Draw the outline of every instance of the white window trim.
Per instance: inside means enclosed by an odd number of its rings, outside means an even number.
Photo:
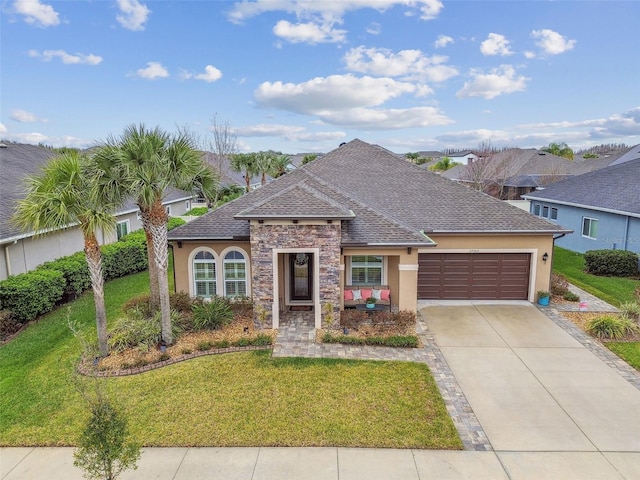
[[[246,251],[243,248],[235,246],[225,248],[220,254],[219,257],[221,264],[219,269],[218,278],[222,282],[217,285],[222,285],[221,294],[226,298],[227,294],[226,289],[226,285],[224,275],[224,261],[225,257],[229,252],[233,251],[237,251],[241,253],[244,257],[246,265],[246,276],[245,280],[246,284],[246,291],[247,297],[252,298],[251,281],[251,266],[250,257]]]
[[[167,215],[171,216],[171,205],[166,205],[165,208]]]
[[[131,233],[130,219],[126,219],[125,220],[121,220],[116,222],[117,225],[126,225],[127,233]],[[116,238],[119,239],[118,237],[117,230],[117,226],[116,228]]]
[[[384,255],[376,255],[367,253],[367,254],[348,255],[346,258],[345,277],[346,285],[352,285],[352,275],[351,260],[352,256],[359,256],[363,255],[368,256],[382,256],[382,264],[381,285],[388,285],[387,281],[388,263],[388,256]]]
[[[195,287],[195,279],[193,267],[194,259],[197,254],[202,251],[205,251],[213,255],[216,266],[216,280],[215,278],[216,286],[216,293],[219,294],[220,277],[219,258],[218,254],[212,249],[208,247],[199,247],[193,250],[189,255],[188,262],[189,288],[189,293],[190,297],[196,297],[197,293]]]
[[[553,221],[557,221],[558,217],[558,208],[556,207],[550,207],[550,214],[549,219]],[[555,218],[554,215],[554,210],[555,212]]]
[[[587,238],[593,240],[597,240],[597,236],[594,236],[596,237],[590,235],[591,231],[591,222],[596,222],[596,227],[598,223],[598,219],[596,218],[584,216],[582,218],[581,231],[581,235],[583,238]],[[584,232],[584,228],[586,219],[590,221],[589,227],[589,235],[585,235]]]

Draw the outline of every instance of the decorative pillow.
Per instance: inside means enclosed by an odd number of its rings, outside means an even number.
[[[361,290],[352,290],[353,300],[361,300],[362,298]]]
[[[349,300],[349,301],[354,299],[353,296],[353,291],[349,289],[345,289],[344,292],[344,300]]]
[[[387,302],[390,298],[390,290],[386,289],[380,291],[381,296],[381,300],[387,300]]]
[[[361,297],[364,301],[372,296],[372,289],[361,289]]]
[[[373,289],[372,292],[372,297],[376,299],[377,300],[381,300],[381,290],[377,289]]]

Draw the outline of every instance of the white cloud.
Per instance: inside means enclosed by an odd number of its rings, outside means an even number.
[[[144,30],[149,15],[151,11],[145,4],[141,4],[138,0],[117,0],[118,7],[121,13],[116,16],[117,21],[126,29],[134,31],[139,31]]]
[[[525,51],[524,54],[525,58],[530,59],[532,59],[536,57],[536,54],[534,52],[530,51]]]
[[[142,78],[149,79],[164,78],[169,77],[169,73],[167,69],[158,62],[147,62],[147,67],[136,70],[136,75]]]
[[[473,97],[483,97],[486,99],[491,99],[503,94],[507,94],[525,90],[528,79],[521,75],[516,77],[516,72],[514,67],[510,65],[502,65],[489,71],[489,73],[483,73],[478,69],[472,69],[469,74],[474,78],[470,81],[465,83],[462,89],[458,91],[456,95],[460,98]]]
[[[276,108],[306,114],[313,114],[333,110],[341,110],[358,107],[375,106],[407,93],[416,93],[419,88],[410,83],[399,82],[390,78],[357,77],[350,74],[345,75],[334,75],[326,77],[318,77],[302,83],[265,82],[261,84],[255,92],[255,96],[260,106]]]
[[[401,77],[405,79],[441,82],[459,74],[458,69],[444,64],[449,58],[445,56],[437,56],[427,57],[419,50],[404,50],[394,53],[386,49],[367,48],[361,45],[346,52],[343,59],[348,70],[361,73],[397,77]]]
[[[426,87],[406,82],[401,82],[388,78],[359,77],[349,74],[317,78],[298,84],[278,82],[265,82],[254,92],[258,106],[274,108],[296,113],[315,116],[323,122],[353,128],[384,129],[394,129],[446,124],[452,122],[434,107],[417,107],[405,109],[380,109],[372,108],[405,94],[424,95]]]
[[[7,130],[6,126],[2,123],[0,123],[0,133],[6,133],[7,131]]]
[[[30,24],[35,24],[42,27],[55,26],[60,24],[59,15],[51,5],[41,3],[40,0],[16,0],[13,5],[15,12],[25,17],[25,21]]]
[[[372,35],[377,35],[381,33],[381,25],[377,22],[373,22],[366,28],[366,32]]]
[[[181,77],[184,79],[191,79],[191,78],[204,81],[210,83],[212,83],[218,80],[223,76],[221,71],[215,67],[211,65],[206,65],[204,73],[197,74],[193,74],[188,72],[182,72]],[[168,71],[167,74],[168,77]]]
[[[46,122],[48,120],[37,117],[34,113],[19,109],[14,109],[11,113],[11,119],[15,121],[23,123],[34,122]]]
[[[544,29],[532,31],[531,36],[537,40],[536,45],[542,49],[545,54],[552,55],[560,54],[572,49],[576,45],[576,40],[570,40],[558,33],[549,29]]]
[[[492,56],[496,55],[505,56],[513,54],[509,47],[510,43],[504,35],[493,33],[489,33],[488,38],[481,43],[480,48],[482,54],[488,56]]]
[[[46,61],[50,61],[54,58],[59,57],[64,64],[76,64],[97,65],[101,63],[103,59],[103,57],[92,54],[82,54],[78,53],[74,55],[70,54],[63,50],[46,50],[42,52],[35,50],[29,50],[28,55],[35,58],[41,58]]]
[[[333,23],[329,22],[321,24],[311,22],[307,23],[303,23],[293,24],[285,20],[281,20],[274,26],[273,31],[275,35],[292,43],[307,43],[311,44],[324,43],[337,43],[346,41],[346,31],[333,28]]]
[[[443,48],[447,46],[449,44],[454,42],[454,40],[452,37],[444,35],[439,35],[437,39],[434,43],[435,48]]]
[[[601,126],[595,128],[590,131],[590,137],[595,138],[626,137],[635,137],[640,136],[640,107],[635,107],[621,114],[616,114],[602,121]]]
[[[313,142],[329,140],[337,140],[345,137],[347,133],[338,131],[328,132],[324,131],[316,132],[308,132],[305,127],[298,126],[275,124],[260,124],[251,126],[241,127],[236,130],[236,134],[240,137],[275,137],[282,138],[288,141],[294,141]]]

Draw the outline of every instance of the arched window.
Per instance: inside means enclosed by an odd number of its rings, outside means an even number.
[[[216,266],[214,257],[209,251],[200,251],[195,256],[193,260],[194,290],[196,296],[200,297],[209,298],[215,296],[217,293],[216,282]]]
[[[226,254],[223,261],[224,267],[225,297],[247,297],[247,292],[246,261],[244,255],[240,252],[234,249]]]

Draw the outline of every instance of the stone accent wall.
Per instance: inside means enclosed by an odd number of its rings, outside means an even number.
[[[319,258],[313,260],[319,263],[319,281],[320,303],[322,308],[326,303],[332,303],[334,312],[334,325],[339,324],[340,289],[339,283],[340,275],[340,260],[341,226],[340,221],[331,224],[303,225],[292,224],[284,225],[260,224],[253,221],[250,228],[251,244],[251,267],[253,298],[256,312],[263,308],[269,312],[268,317],[271,322],[272,305],[274,300],[273,283],[274,274],[273,255],[273,249],[292,248],[320,248]],[[285,278],[280,278],[278,282],[283,283]],[[323,327],[325,321],[323,312]]]

